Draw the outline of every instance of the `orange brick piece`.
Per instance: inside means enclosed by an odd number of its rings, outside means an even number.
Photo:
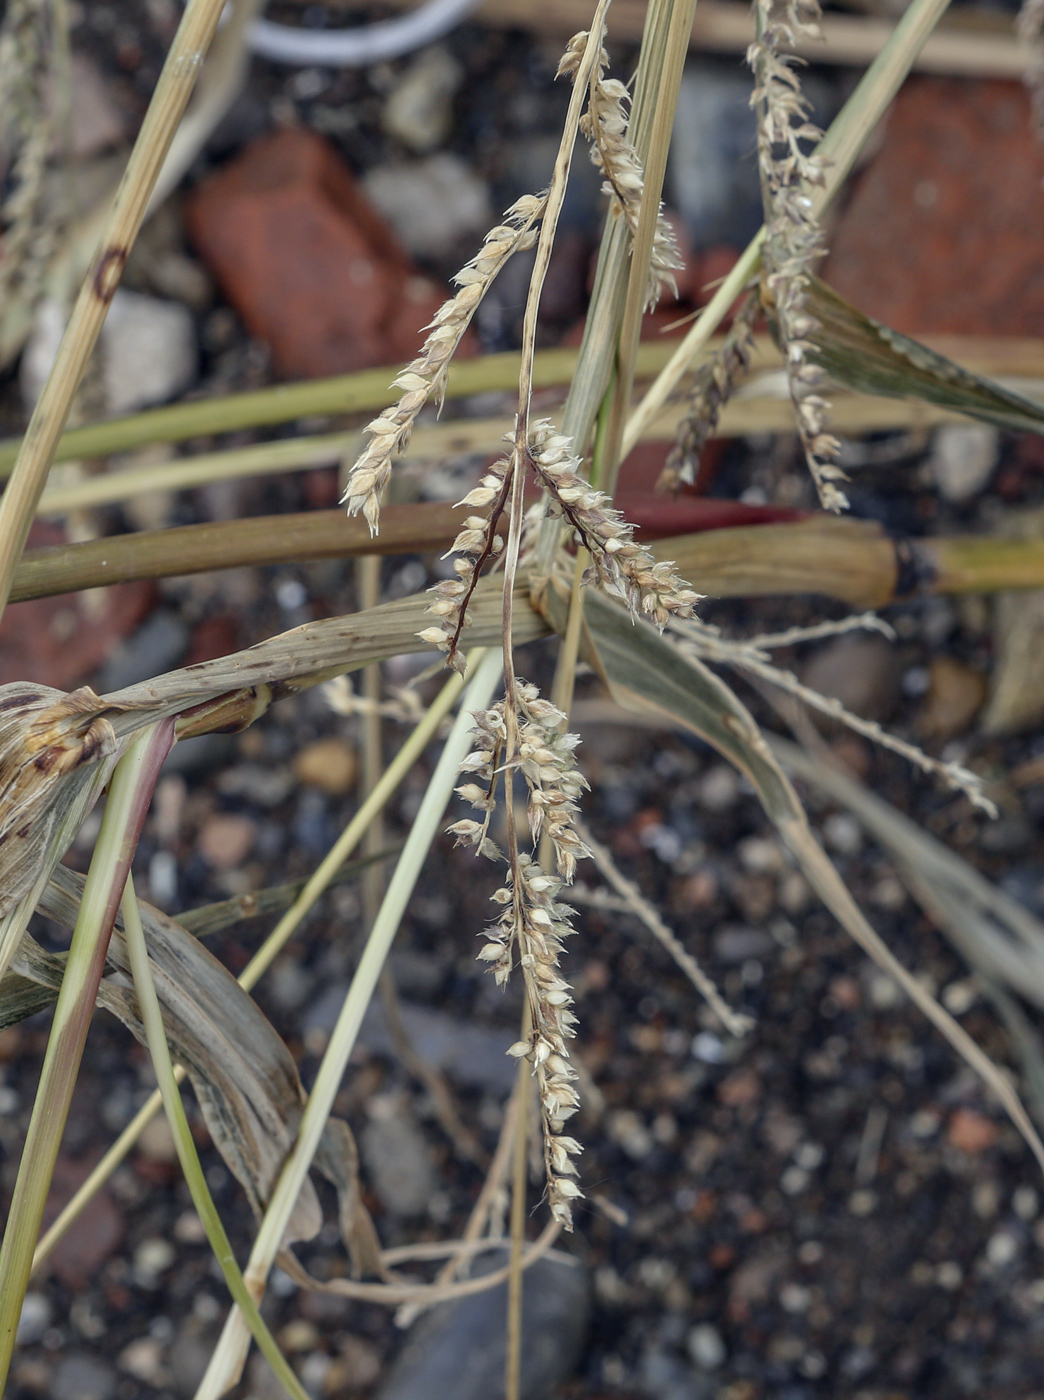
[[[829,240],[831,252],[823,274],[826,281],[867,313],[905,333],[929,332],[1023,336],[1044,336],[1044,153],[1035,140],[1028,96],[1018,82],[917,77],[905,84],[888,118],[882,148],[859,177]]]
[[[269,344],[277,372],[288,377],[324,376],[406,360],[416,354],[423,330],[445,295],[430,280],[420,277],[329,142],[304,128],[290,128],[255,141],[241,155],[198,187],[188,205],[188,225],[195,245],[252,334]]]

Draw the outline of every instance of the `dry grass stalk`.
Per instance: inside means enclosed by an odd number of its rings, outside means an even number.
[[[0,613],[6,605],[16,565],[23,549],[53,457],[84,372],[145,213],[163,161],[186,106],[224,6],[224,0],[189,0],[168,55],[116,196],[90,274],[82,286],[48,380],[35,407],[12,476],[0,502]]]

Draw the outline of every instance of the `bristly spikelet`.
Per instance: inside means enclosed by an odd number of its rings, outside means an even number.
[[[611,200],[611,215],[624,217],[633,237],[637,229],[644,187],[644,173],[637,153],[627,137],[630,94],[622,82],[604,77],[610,61],[603,47],[591,78],[588,109],[580,121],[580,128],[591,143],[591,160],[606,177],[603,191]],[[654,308],[665,291],[678,295],[674,274],[684,266],[673,229],[663,215],[661,204],[658,215],[650,264],[646,309]],[[572,38],[560,63],[557,76],[573,73],[580,62],[588,37],[587,31]]]
[[[671,616],[690,618],[700,597],[678,574],[670,561],[656,561],[648,548],[633,541],[633,528],[612,505],[611,498],[594,488],[580,473],[580,460],[574,455],[572,439],[558,432],[549,420],[540,420],[533,426],[530,439],[530,460],[537,478],[550,494],[553,508],[565,515],[592,557],[589,581],[597,581],[606,591],[624,601],[634,617],[646,616],[661,632]]]
[[[694,377],[689,410],[679,426],[677,436],[657,485],[658,491],[677,491],[681,485],[694,483],[703,450],[717,427],[721,411],[731,396],[737,381],[749,369],[754,327],[762,310],[756,287],[748,291],[719,350],[701,366]]]
[[[746,55],[757,80],[751,101],[758,114],[758,153],[767,234],[763,252],[765,303],[775,313],[800,437],[823,507],[838,512],[849,503],[836,483],[846,477],[835,461],[841,444],[827,431],[830,406],[819,390],[824,380],[823,370],[811,362],[809,337],[818,325],[807,307],[811,262],[823,252],[821,233],[808,192],[810,187],[824,184],[825,164],[818,156],[805,154],[801,143],[818,140],[823,133],[807,119],[810,108],[794,71],[795,59],[784,51],[798,39],[821,38],[819,0],[756,0],[758,37]]]
[[[453,279],[460,290],[439,309],[429,329],[430,333],[419,354],[400,374],[393,383],[404,391],[398,403],[367,424],[370,441],[349,473],[343,499],[351,516],[362,510],[373,536],[377,533],[381,498],[389,480],[392,459],[407,448],[418,412],[433,395],[440,408],[450,361],[487,290],[512,255],[534,246],[537,225],[546,206],[546,196],[531,195],[520,198],[505,214],[504,223],[489,231],[479,252]]]

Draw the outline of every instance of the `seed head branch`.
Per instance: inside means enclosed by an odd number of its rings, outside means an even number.
[[[647,616],[661,631],[671,616],[691,618],[700,596],[678,575],[672,562],[656,561],[648,548],[633,541],[634,526],[626,521],[605,493],[598,491],[580,473],[580,460],[574,455],[572,439],[558,432],[549,420],[540,420],[533,427],[530,457],[537,478],[551,498],[551,508],[565,515],[590,553],[592,562],[586,582],[597,581],[607,592],[625,602],[634,617]]]
[[[512,255],[535,245],[536,228],[544,214],[547,195],[527,195],[518,200],[505,214],[504,223],[489,231],[478,254],[454,278],[460,290],[438,310],[420,353],[393,382],[403,393],[398,403],[367,424],[370,441],[350,472],[343,499],[351,516],[362,510],[373,535],[377,534],[381,498],[390,478],[392,459],[408,447],[416,415],[433,395],[441,408],[449,363],[487,290]]]
[[[546,873],[530,853],[518,849],[509,778],[506,796],[509,840],[507,883],[492,896],[502,912],[487,933],[478,959],[491,966],[498,986],[507,982],[516,959],[522,970],[533,1029],[529,1037],[513,1046],[511,1054],[531,1060],[540,1091],[549,1205],[557,1222],[571,1228],[571,1203],[581,1195],[572,1160],[581,1146],[561,1131],[579,1104],[566,1042],[574,1033],[571,990],[558,969],[564,939],[573,932],[570,907],[556,901],[564,884],[572,880],[578,859],[590,853],[575,830],[579,798],[587,784],[576,766],[574,752],[578,738],[563,731],[567,716],[541,697],[536,687],[519,679],[515,690],[518,713],[517,760],[506,772],[521,771],[529,792],[528,820],[533,841],[546,831],[555,854],[557,874]],[[460,843],[472,845],[492,860],[504,858],[488,835],[498,774],[508,743],[508,700],[475,715],[474,749],[465,759],[461,770],[480,781],[466,782],[456,791],[478,810],[482,820],[466,819],[449,828]]]
[[[605,77],[609,62],[605,49],[600,44],[597,62],[590,78],[588,108],[580,123],[580,129],[591,143],[591,160],[606,178],[602,192],[610,198],[610,216],[624,218],[632,236],[636,233],[644,190],[644,172],[638,156],[628,137],[630,93],[624,83]],[[678,294],[674,274],[684,266],[673,229],[663,215],[661,202],[653,244],[649,273],[647,309],[655,307],[665,290]],[[559,73],[574,72],[579,63],[585,35],[576,35],[569,45],[559,67]]]
[[[767,307],[775,312],[800,438],[823,507],[837,512],[847,507],[847,499],[836,483],[846,478],[836,461],[841,444],[827,430],[830,406],[821,392],[824,372],[809,359],[810,337],[818,325],[807,307],[812,262],[823,252],[821,232],[809,191],[825,184],[825,163],[822,158],[805,152],[804,143],[817,142],[823,134],[808,118],[810,104],[801,92],[794,57],[785,53],[797,40],[821,38],[819,0],[756,0],[757,38],[748,51],[748,61],[756,77],[751,101],[758,115],[758,153],[767,237],[763,251],[763,294]]]
[[[682,484],[691,484],[695,481],[702,452],[717,427],[721,411],[731,397],[738,380],[748,372],[755,326],[762,310],[756,285],[749,288],[728,332],[719,348],[696,372],[691,390],[689,410],[679,427],[677,436],[657,485],[657,490],[676,492]]]

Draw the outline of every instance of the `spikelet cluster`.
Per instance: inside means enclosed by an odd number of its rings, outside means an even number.
[[[633,237],[637,229],[644,187],[644,172],[637,154],[628,137],[630,95],[624,83],[605,76],[609,61],[604,47],[600,52],[592,77],[587,111],[580,121],[580,128],[591,143],[591,159],[605,177],[603,191],[610,199],[610,214],[623,217]],[[673,229],[664,216],[661,203],[657,219],[650,264],[646,309],[654,308],[665,291],[678,295],[674,274],[683,266]],[[564,54],[556,76],[574,73],[580,62],[588,37],[587,31],[573,36]]]
[[[469,516],[447,554],[457,553],[453,566],[456,577],[438,582],[430,591],[434,599],[427,609],[438,621],[417,634],[421,639],[447,653],[447,664],[462,674],[466,666],[458,645],[463,631],[470,623],[468,607],[484,563],[502,553],[504,539],[497,531],[511,484],[511,460],[502,459],[489,467],[477,486],[457,504],[477,509],[486,509],[487,514]]]
[[[694,483],[703,450],[717,427],[721,411],[731,396],[737,382],[749,369],[754,327],[762,308],[756,288],[747,293],[720,347],[696,373],[690,395],[689,410],[679,427],[677,436],[657,485],[660,491],[677,491],[681,485]]]
[[[517,682],[517,766],[525,778],[529,792],[528,818],[534,842],[545,832],[555,852],[558,875],[547,874],[529,854],[521,851],[509,864],[507,883],[492,896],[502,911],[486,933],[478,959],[491,967],[498,985],[506,984],[516,959],[523,973],[532,1026],[530,1037],[514,1045],[510,1053],[531,1062],[540,1094],[549,1205],[556,1220],[571,1229],[571,1205],[581,1194],[572,1160],[581,1146],[561,1130],[579,1105],[566,1042],[575,1033],[571,991],[558,966],[564,939],[572,932],[570,907],[556,902],[559,891],[573,876],[578,858],[590,854],[574,829],[578,799],[586,784],[574,761],[578,737],[563,732],[566,717],[528,682]],[[472,845],[492,860],[504,858],[487,833],[495,805],[497,774],[507,749],[507,721],[504,702],[475,714],[474,747],[460,767],[471,779],[456,791],[478,811],[482,820],[466,819],[448,828],[460,843]]]
[[[532,427],[529,446],[530,460],[537,478],[551,495],[552,505],[566,517],[590,553],[592,562],[586,582],[597,581],[606,591],[624,601],[634,617],[646,616],[662,631],[670,617],[690,618],[700,597],[678,574],[672,562],[655,560],[648,548],[633,541],[633,528],[613,506],[609,497],[595,488],[580,474],[580,460],[574,455],[572,439],[558,432],[549,420],[540,420]]]
[[[829,405],[822,393],[823,371],[810,360],[810,338],[817,324],[808,307],[811,264],[823,251],[820,228],[808,192],[810,187],[824,184],[825,162],[804,150],[802,144],[820,139],[822,132],[808,120],[809,104],[801,92],[792,57],[785,52],[799,39],[820,38],[818,0],[756,0],[760,35],[746,55],[757,79],[751,101],[758,113],[758,156],[765,208],[767,235],[763,256],[766,304],[774,306],[801,443],[823,507],[832,510],[843,510],[849,503],[837,483],[846,477],[836,462],[840,444],[828,431]]]
[[[418,356],[398,376],[393,384],[404,392],[397,403],[366,425],[370,441],[350,471],[343,498],[350,516],[362,511],[373,535],[377,533],[381,499],[390,477],[392,459],[408,446],[416,416],[433,395],[441,409],[449,363],[485,293],[511,256],[535,245],[538,224],[546,205],[546,196],[531,195],[520,198],[504,215],[504,222],[487,233],[480,252],[453,278],[460,290],[441,307],[430,326],[430,332]]]

